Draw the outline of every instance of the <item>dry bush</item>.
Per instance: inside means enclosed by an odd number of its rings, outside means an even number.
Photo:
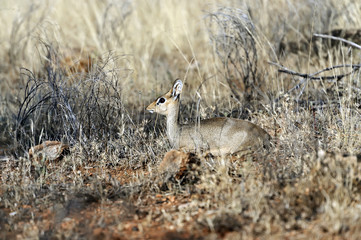
[[[54,139],[63,140],[71,144],[79,141],[85,145],[91,140],[102,141],[102,139],[107,139],[115,138],[123,126],[124,121],[121,91],[119,84],[120,79],[113,73],[106,72],[105,66],[111,63],[113,57],[110,55],[96,65],[90,66],[93,69],[85,75],[77,73],[70,76],[66,74],[62,68],[55,63],[51,62],[54,58],[48,57],[49,63],[45,66],[46,73],[42,73],[37,76],[29,70],[25,69],[22,70],[22,77],[26,83],[24,91],[19,98],[19,108],[16,118],[16,123],[14,127],[14,136],[20,146],[25,149],[45,139]],[[49,56],[55,54],[52,48],[48,47]]]
[[[256,96],[257,92],[252,89],[256,88],[260,88],[258,66],[257,38],[254,25],[253,24],[246,12],[239,9],[224,8],[209,14],[209,24],[210,37],[213,42],[217,55],[222,63],[222,67],[221,71],[232,92],[233,95],[247,107],[249,107],[250,103],[256,100]]]

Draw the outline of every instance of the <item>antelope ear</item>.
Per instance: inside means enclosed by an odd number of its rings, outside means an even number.
[[[181,93],[182,92],[183,84],[181,80],[179,79],[178,79],[174,82],[172,90],[172,97],[175,99],[177,99]]]

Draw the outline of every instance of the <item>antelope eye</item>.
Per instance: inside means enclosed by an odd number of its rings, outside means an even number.
[[[159,97],[157,104],[164,103],[166,101],[165,98],[161,97],[160,99]]]

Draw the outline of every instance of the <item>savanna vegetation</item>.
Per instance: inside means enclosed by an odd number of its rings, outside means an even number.
[[[361,87],[360,71],[361,57],[361,2],[357,0],[325,0],[303,1],[291,0],[185,1],[163,0],[50,1],[0,0],[0,239],[294,239],[314,238],[359,239],[361,235]],[[192,155],[198,164],[185,168],[180,175],[163,174],[158,167],[166,153],[171,149],[166,135],[164,117],[145,112],[145,107],[158,96],[166,92],[177,77],[184,81],[180,121],[184,123],[217,116],[235,117],[248,120],[264,128],[274,138],[269,151],[253,152],[246,155],[221,157]],[[28,150],[46,141],[58,141],[67,145],[67,153],[54,161],[44,155],[34,156]]]

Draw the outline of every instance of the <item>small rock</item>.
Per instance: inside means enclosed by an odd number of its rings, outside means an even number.
[[[170,150],[172,151],[167,152],[164,157],[161,163],[160,164],[158,169],[161,174],[166,175],[165,181],[169,179],[173,177],[178,180],[184,179],[188,173],[193,172],[195,171],[200,164],[200,160],[193,154],[175,150]]]
[[[98,237],[103,234],[103,229],[99,227],[95,228],[93,231],[93,235]]]

